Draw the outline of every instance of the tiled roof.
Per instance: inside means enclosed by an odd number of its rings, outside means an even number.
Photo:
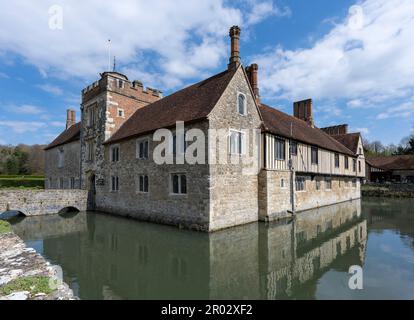
[[[66,130],[62,132],[59,136],[48,145],[45,149],[46,150],[65,144],[71,142],[76,141],[80,139],[80,133],[81,123],[79,122],[70,127]]]
[[[176,92],[142,108],[138,109],[105,143],[111,143],[128,138],[151,132],[160,128],[167,128],[175,125],[177,121],[191,122],[198,120],[205,119],[214,107],[224,91],[227,87],[235,72],[227,70],[214,76]]]
[[[352,156],[356,156],[354,153],[342,144],[318,128],[312,127],[304,121],[275,109],[262,103],[259,107],[263,119],[265,131],[288,138],[291,138],[298,141],[317,146],[328,150],[345,154]]]
[[[355,153],[358,153],[358,144],[360,136],[360,133],[347,133],[349,134],[333,135],[331,136],[349,149]]]
[[[414,155],[401,155],[397,156],[382,156],[368,157],[366,161],[372,166],[385,170],[414,170]]]

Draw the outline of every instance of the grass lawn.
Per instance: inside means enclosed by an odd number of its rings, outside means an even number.
[[[31,295],[35,295],[41,293],[49,294],[54,291],[49,284],[50,278],[45,276],[29,276],[25,277],[19,278],[8,283],[0,287],[0,295],[6,296],[14,292],[27,291],[31,293]]]
[[[8,222],[1,220],[0,221],[0,234],[2,234],[7,233],[12,231],[11,228],[10,224]]]

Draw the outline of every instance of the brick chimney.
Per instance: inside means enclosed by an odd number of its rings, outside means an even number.
[[[307,100],[298,101],[293,103],[294,115],[295,117],[305,121],[311,126],[314,127],[314,123],[312,109],[312,99],[305,99]]]
[[[319,128],[323,131],[328,134],[333,136],[338,135],[348,134],[348,124],[340,124],[342,125],[337,125],[323,128]]]
[[[66,125],[66,129],[70,128],[72,125],[76,124],[76,111],[72,109],[67,109],[67,116]]]
[[[258,84],[258,65],[254,63],[245,69],[251,86],[255,96],[256,99],[259,103],[260,98]]]
[[[241,64],[240,57],[239,41],[240,37],[241,29],[237,26],[232,26],[229,31],[229,35],[231,39],[231,55],[229,60],[228,69],[231,70],[235,69]]]

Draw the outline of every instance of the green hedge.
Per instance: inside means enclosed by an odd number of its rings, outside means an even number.
[[[25,175],[27,176],[19,175],[0,175],[0,180],[7,179],[21,179],[25,180],[30,179],[44,179],[44,176],[38,175]]]
[[[44,179],[4,179],[0,178],[0,188],[21,188],[19,187],[28,188],[44,188]]]

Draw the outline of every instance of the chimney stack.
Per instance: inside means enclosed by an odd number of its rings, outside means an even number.
[[[241,29],[237,26],[232,26],[229,31],[229,35],[231,39],[231,55],[229,60],[228,69],[231,70],[236,69],[241,63],[240,59],[240,55],[239,42]]]
[[[258,102],[260,98],[258,84],[258,66],[255,62],[248,67],[246,68],[246,72],[255,97]]]
[[[314,127],[314,123],[312,109],[312,99],[307,99],[300,101],[294,102],[293,109],[294,107],[294,116],[306,122],[311,126]]]
[[[67,109],[67,115],[66,126],[66,130],[76,123],[76,111],[72,109]]]

